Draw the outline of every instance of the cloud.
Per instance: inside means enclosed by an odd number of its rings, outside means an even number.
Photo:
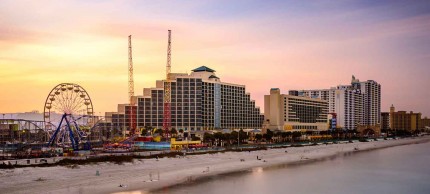
[[[6,110],[27,111],[26,107],[39,107],[48,92],[54,85],[63,82],[79,82],[90,91],[98,110],[113,111],[117,104],[127,100],[127,36],[133,34],[133,54],[136,91],[141,92],[143,87],[153,87],[156,80],[164,77],[168,28],[173,31],[172,68],[174,72],[187,72],[201,65],[206,65],[216,70],[221,80],[246,85],[253,98],[263,108],[262,96],[272,87],[278,87],[285,92],[290,89],[310,89],[327,88],[348,82],[352,73],[363,80],[373,79],[383,84],[383,106],[393,103],[408,108],[408,99],[414,98],[419,103],[430,94],[419,88],[426,88],[429,80],[424,74],[429,71],[428,59],[430,20],[426,6],[421,3],[404,3],[400,2],[375,4],[351,1],[334,2],[318,1],[311,2],[291,1],[238,1],[172,1],[168,2],[134,1],[1,1],[0,9],[0,85],[8,90],[9,95],[0,97],[3,104],[13,104],[17,101],[23,103],[18,106],[8,106]],[[430,106],[413,104],[410,109],[430,110]],[[31,87],[34,100],[30,100],[22,92]]]

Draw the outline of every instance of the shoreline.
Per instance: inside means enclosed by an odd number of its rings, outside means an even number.
[[[93,165],[84,165],[77,168],[70,168],[62,166],[50,167],[33,167],[13,169],[0,169],[0,180],[2,184],[2,191],[8,193],[117,193],[137,191],[137,193],[156,192],[166,188],[170,188],[201,181],[212,177],[247,172],[255,168],[271,169],[284,165],[303,165],[342,156],[346,156],[366,151],[410,144],[425,143],[430,141],[430,136],[403,139],[353,143],[280,148],[248,152],[232,152],[196,155],[173,158],[147,159],[135,159],[133,163],[115,164],[109,162]],[[262,159],[257,161],[257,156]],[[119,187],[120,183],[125,187]]]
[[[337,158],[338,157],[344,157],[362,153],[376,150],[389,148],[393,147],[409,145],[416,144],[426,143],[430,142],[430,138],[426,138],[415,142],[407,142],[394,145],[390,145],[377,147],[371,147],[367,149],[361,150],[344,151],[333,155],[324,156],[319,158],[307,159],[296,161],[282,163],[276,164],[270,164],[265,166],[261,166],[262,170],[267,170],[279,168],[282,168],[286,166],[298,166],[316,163]],[[250,173],[256,168],[261,168],[259,167],[252,167],[247,169],[235,170],[228,172],[210,175],[203,175],[195,177],[193,180],[187,180],[183,182],[179,182],[176,184],[161,188],[157,188],[146,192],[150,193],[156,193],[168,188],[174,188],[183,186],[191,184],[198,184],[206,181],[210,181],[213,178],[219,176],[241,175],[245,173]],[[418,138],[407,138],[410,139],[420,139]],[[362,143],[372,143],[370,142],[359,142]],[[117,194],[124,193],[122,192],[118,192]],[[282,148],[274,148],[277,149],[284,149]],[[128,191],[133,193],[133,190]]]

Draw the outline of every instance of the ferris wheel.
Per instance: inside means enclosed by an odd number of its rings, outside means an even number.
[[[79,119],[80,125],[89,125],[92,121],[92,116],[94,116],[93,105],[91,99],[89,95],[84,88],[77,84],[71,83],[61,83],[54,87],[49,94],[46,99],[44,107],[44,117],[45,125],[48,131],[54,130],[60,123],[59,122],[63,114],[69,115],[73,117],[88,117],[85,119]]]

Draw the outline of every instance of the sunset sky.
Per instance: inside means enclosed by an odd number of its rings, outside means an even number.
[[[62,82],[77,83],[86,89],[91,96],[96,114],[116,110],[117,103],[127,103],[128,44],[127,36],[131,34],[133,38],[133,52],[135,93],[141,96],[144,87],[155,87],[155,80],[165,78],[167,30],[172,29],[172,72],[190,73],[192,69],[204,65],[216,70],[217,75],[225,82],[244,84],[259,106],[263,107],[263,95],[268,94],[271,88],[280,88],[285,94],[291,89],[322,89],[350,83],[352,74],[361,80],[374,80],[382,84],[382,111],[389,111],[389,105],[394,104],[398,110],[421,112],[425,116],[430,116],[430,1],[362,0],[328,1],[219,1],[85,1],[37,1],[1,0],[0,8],[0,113],[23,112],[35,110],[42,111],[47,96],[53,87]]]

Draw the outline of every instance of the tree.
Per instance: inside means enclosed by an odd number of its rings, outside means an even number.
[[[292,133],[293,132],[290,131],[286,132],[287,136],[287,137],[290,141],[292,138]]]
[[[261,141],[263,137],[261,134],[257,134],[256,133],[255,138],[257,141]]]
[[[237,143],[239,135],[239,133],[235,131],[232,131],[229,135],[230,144],[231,143]]]
[[[274,133],[270,130],[268,129],[266,133],[266,134],[263,135],[263,136],[267,141],[271,141],[272,137],[273,139]]]
[[[161,129],[156,129],[155,132],[156,133],[160,135],[161,136],[162,136],[164,131]]]
[[[286,136],[287,138],[288,134],[287,132],[283,132],[281,133],[282,141],[285,142],[286,140]]]
[[[217,139],[217,144],[221,145],[221,140],[225,139],[224,138],[224,135],[220,132],[218,132],[214,134],[214,137],[216,141]]]
[[[149,132],[148,131],[147,129],[142,129],[141,132],[141,136],[147,136],[145,135]]]
[[[170,131],[170,133],[172,136],[172,137],[177,135],[178,133],[178,131],[174,128],[173,127]]]
[[[184,135],[183,132],[184,134],[184,130],[183,129],[179,129],[178,131],[179,137],[182,137],[183,139]]]
[[[279,142],[282,135],[282,132],[281,131],[277,131],[274,136],[276,137],[276,141]]]
[[[409,131],[405,130],[397,130],[397,135],[400,136],[409,136],[413,134]]]
[[[297,131],[294,131],[292,134],[292,136],[293,140],[294,140],[302,136],[301,132]]]
[[[192,139],[192,141],[200,141],[201,139],[199,137],[193,136]]]
[[[151,126],[145,126],[144,128],[149,131],[150,131],[154,128]]]
[[[215,139],[214,135],[213,135],[209,133],[205,132],[203,137],[203,141],[208,143],[212,143]]]
[[[239,132],[240,141],[242,142],[246,142],[247,139],[248,141],[249,135],[241,129]]]

